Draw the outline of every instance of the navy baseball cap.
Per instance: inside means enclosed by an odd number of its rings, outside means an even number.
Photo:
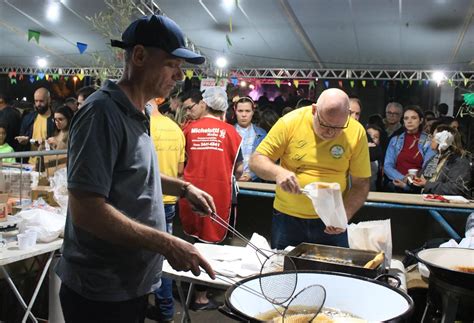
[[[122,41],[116,40],[111,40],[111,47],[130,48],[136,45],[140,45],[159,48],[176,57],[184,59],[186,62],[194,64],[204,64],[205,58],[186,48],[183,34],[179,26],[171,19],[161,15],[153,15],[143,17],[132,22],[122,34]]]

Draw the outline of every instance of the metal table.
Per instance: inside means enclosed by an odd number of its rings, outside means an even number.
[[[17,245],[17,242],[8,243],[6,247],[0,249],[0,269],[13,292],[25,311],[22,321],[22,323],[26,322],[27,318],[30,317],[34,323],[38,321],[31,311],[39,291],[50,266],[54,253],[61,248],[63,241],[62,239],[58,239],[49,243],[39,243],[30,249],[24,250],[20,250]],[[7,265],[20,261],[38,256],[44,254],[48,254],[48,258],[44,265],[39,279],[35,287],[34,292],[30,301],[27,306],[27,304],[15,285],[7,269]]]

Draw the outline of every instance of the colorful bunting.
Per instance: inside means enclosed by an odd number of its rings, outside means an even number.
[[[377,86],[377,81],[374,80],[373,83],[374,86]]]
[[[76,75],[81,82],[85,76],[86,75],[82,72],[77,74]]]
[[[22,74],[20,74],[18,78],[19,80],[23,80],[24,79],[24,75]]]
[[[37,80],[42,79],[45,77],[45,74],[41,72],[39,74],[38,72],[37,79]]]
[[[201,81],[203,78],[203,76],[199,74],[198,76],[198,80]]]
[[[76,42],[76,45],[81,55],[82,54],[83,54],[86,50],[88,46],[86,43],[78,42]]]
[[[403,86],[404,84],[404,80],[400,80],[401,85]]]
[[[452,88],[453,86],[453,81],[450,79],[448,79],[448,83]]]
[[[186,78],[191,79],[192,79],[193,75],[194,75],[194,71],[191,69],[187,69],[185,72]]]
[[[230,15],[229,20],[229,32],[232,33],[232,18]]]
[[[11,78],[10,80],[10,84],[17,84],[17,82],[16,78]]]
[[[231,82],[233,86],[237,86],[238,85],[238,81],[237,77],[232,77],[231,80]]]
[[[365,88],[366,86],[366,80],[362,80],[362,82],[361,82],[363,87]]]
[[[59,74],[57,73],[53,73],[52,76],[53,80],[58,80],[59,78]]]
[[[67,82],[69,78],[69,76],[64,76],[64,80]]]
[[[466,78],[465,77],[463,81],[465,88],[467,85],[469,80]]]
[[[32,30],[28,30],[28,43],[33,37],[38,44],[39,44],[39,40],[40,36],[41,33],[38,31]]]
[[[330,82],[327,80],[325,80],[324,83],[325,87],[328,88],[329,88]]]
[[[355,83],[352,79],[350,82],[351,89],[352,88],[354,88]]]
[[[36,80],[35,79],[34,75],[30,75],[29,79],[30,83],[32,83]]]
[[[428,85],[429,85],[430,80],[429,82],[429,80],[425,80],[425,84]]]
[[[409,84],[411,87],[412,83],[412,79],[409,80]]]
[[[280,79],[276,79],[275,81],[275,85],[276,84],[279,89],[281,85],[281,80]]]
[[[339,87],[342,88],[343,88],[343,82],[344,81],[340,80],[338,82]]]
[[[16,78],[17,73],[15,72],[17,71],[11,71],[8,73],[8,77],[11,78]]]
[[[295,88],[298,88],[299,84],[299,80],[293,80],[293,84],[295,85]]]
[[[315,89],[315,81],[311,80],[313,81],[310,81],[309,86],[309,90],[313,89],[314,87]]]

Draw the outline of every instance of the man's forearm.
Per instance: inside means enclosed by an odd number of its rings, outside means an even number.
[[[346,214],[349,221],[354,215],[364,204],[367,198],[369,192],[370,186],[370,178],[359,178],[352,181],[352,186],[344,199],[344,205],[346,212]]]
[[[282,167],[276,164],[269,158],[257,152],[254,152],[251,157],[249,163],[250,168],[256,175],[262,179],[269,181],[275,181],[277,174],[281,171]]]
[[[183,187],[185,183],[186,182],[181,179],[161,174],[161,181],[163,194],[168,195],[176,196],[180,196],[181,195],[183,191]]]

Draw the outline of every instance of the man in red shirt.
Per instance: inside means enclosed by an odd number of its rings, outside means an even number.
[[[206,107],[205,112],[201,118],[189,124],[183,129],[186,140],[186,147],[187,163],[184,170],[184,180],[191,182],[197,187],[206,191],[212,196],[216,205],[217,214],[228,223],[231,209],[232,185],[232,177],[234,170],[238,178],[241,174],[242,163],[236,163],[241,141],[241,137],[233,126],[223,121],[228,106],[226,93],[221,87],[213,87],[207,89],[203,94],[202,102]],[[203,217],[194,212],[189,203],[184,199],[179,199],[179,205],[181,222],[185,233],[205,242],[214,243],[222,241],[227,233],[227,229],[216,223],[209,217]],[[217,308],[212,301],[207,299],[206,292],[197,286],[197,295],[194,303],[189,307],[196,310],[211,309]]]

